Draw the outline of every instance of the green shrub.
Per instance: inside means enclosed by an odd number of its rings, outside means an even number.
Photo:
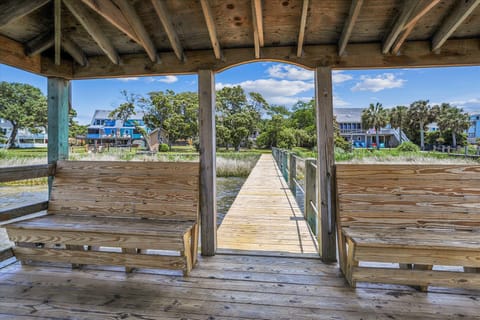
[[[0,149],[0,159],[6,159],[8,157],[8,153],[7,150],[4,149]]]
[[[162,143],[161,145],[160,143],[159,150],[161,152],[168,152],[170,149],[168,145],[164,143]]]
[[[419,146],[411,142],[401,142],[403,143],[396,148],[396,149],[401,152],[419,152],[420,150]]]

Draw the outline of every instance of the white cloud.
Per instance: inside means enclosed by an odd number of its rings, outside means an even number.
[[[346,74],[342,71],[333,71],[332,74],[332,80],[333,84],[337,84],[345,82],[353,79],[353,76]]]
[[[399,88],[403,86],[406,80],[398,78],[392,73],[383,73],[385,74],[378,75],[374,77],[368,76],[361,76],[360,79],[361,81],[355,84],[356,85],[350,89],[353,91],[369,91],[376,92],[381,91],[386,89]]]
[[[117,78],[115,79],[123,82],[135,81],[139,80],[139,77],[127,77],[123,78]]]
[[[160,82],[167,83],[168,83],[168,84],[177,82],[178,81],[178,77],[170,75],[166,76],[165,76],[157,80]]]
[[[277,64],[268,68],[267,71],[270,77],[279,79],[296,80],[304,81],[309,80],[313,80],[315,74],[311,71],[290,65],[285,65]]]
[[[297,81],[288,80],[266,79],[259,79],[255,80],[249,80],[238,83],[216,83],[216,90],[219,90],[225,87],[231,87],[239,85],[247,92],[259,92],[270,104],[280,104],[289,105],[293,104],[299,100],[311,99],[311,97],[297,97],[297,95],[313,89],[314,87],[312,82],[303,81],[295,80]]]
[[[334,95],[333,98],[333,104],[334,108],[343,107],[347,107],[352,105],[348,102],[339,97]]]

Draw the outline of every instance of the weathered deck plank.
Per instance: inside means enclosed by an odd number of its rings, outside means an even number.
[[[314,237],[311,233],[295,200],[275,163],[271,154],[264,154],[258,161],[239,193],[218,230],[218,253],[232,253],[289,256],[305,255],[310,256],[317,256],[317,249]]]

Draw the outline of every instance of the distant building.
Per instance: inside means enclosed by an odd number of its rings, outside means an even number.
[[[144,141],[142,133],[136,128],[140,127],[148,133],[150,132],[143,120],[144,114],[143,112],[138,112],[126,121],[119,119],[112,119],[109,115],[112,110],[96,110],[93,116],[90,124],[87,130],[86,138],[89,143],[96,144],[130,145],[133,143]]]
[[[32,133],[30,130],[22,128],[18,130],[17,135],[15,141],[15,146],[19,148],[40,148],[47,147],[48,141],[48,136],[44,128],[38,128],[39,133]],[[12,132],[13,126],[10,121],[0,118],[0,136],[4,137],[8,140]],[[3,143],[0,143],[0,147],[4,147],[7,146]]]
[[[471,125],[467,131],[467,141],[470,143],[476,143],[477,139],[480,139],[480,114],[478,113],[474,113],[476,114],[471,114],[470,117]]]
[[[341,136],[345,138],[346,140],[351,142],[354,147],[361,148],[371,147],[376,141],[376,133],[374,129],[368,128],[363,128],[361,118],[363,108],[335,108],[334,113],[339,126]],[[399,129],[392,129],[389,124],[387,127],[381,129],[379,135],[380,147],[397,147],[400,143]],[[408,137],[402,131],[402,141],[409,141]]]
[[[434,132],[439,131],[439,127],[437,123],[436,122],[432,122],[434,123],[427,124],[427,132]]]

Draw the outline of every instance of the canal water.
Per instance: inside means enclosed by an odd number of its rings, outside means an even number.
[[[11,208],[47,200],[48,196],[47,185],[36,185],[34,186],[0,186],[0,210]],[[247,178],[233,177],[224,178],[219,176],[217,179],[217,225],[219,226],[223,220],[244,182]],[[5,230],[0,226],[0,250],[10,247]]]

